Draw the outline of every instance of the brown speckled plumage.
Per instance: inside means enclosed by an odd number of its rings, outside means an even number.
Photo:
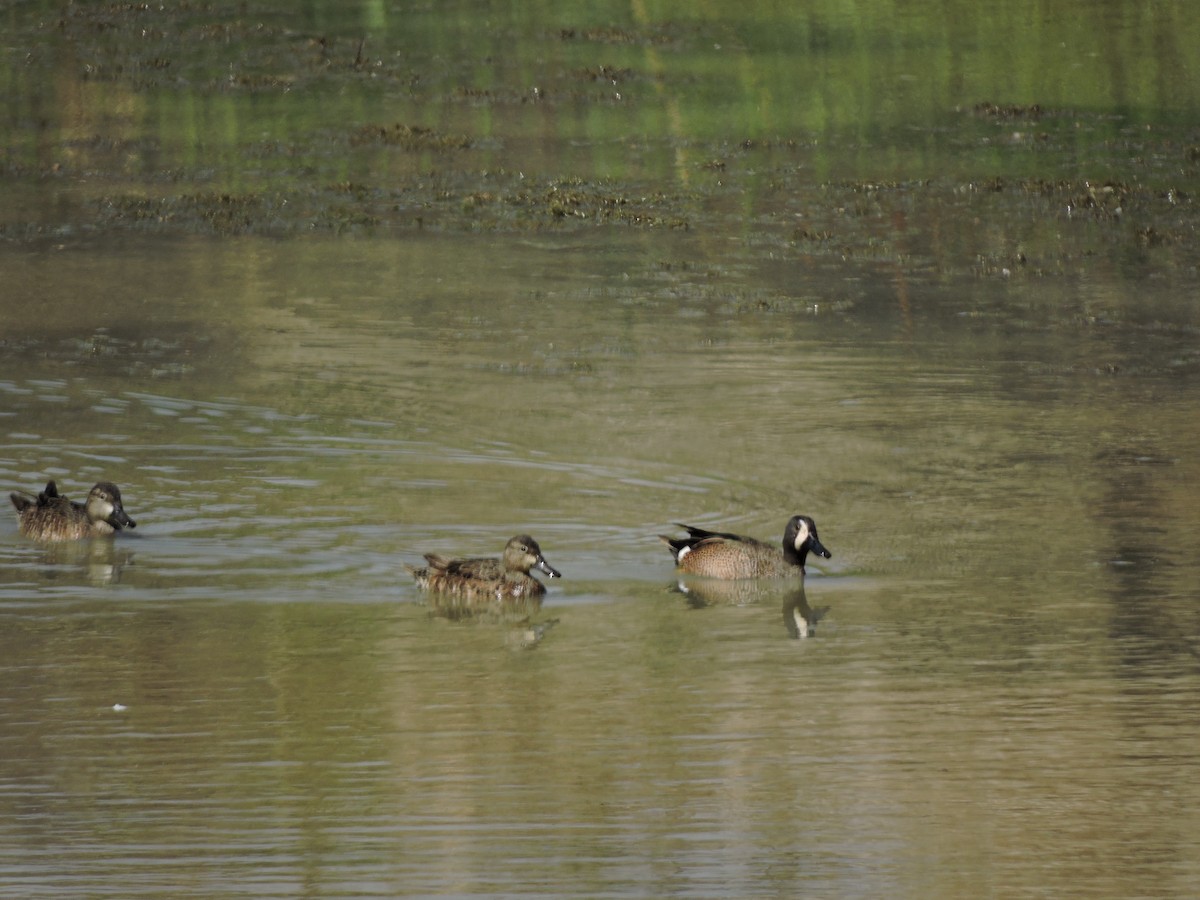
[[[427,566],[422,567],[404,566],[412,574],[419,589],[435,593],[452,595],[469,601],[484,600],[515,601],[541,597],[545,592],[545,586],[529,574],[534,567],[553,579],[561,575],[546,562],[536,541],[528,535],[517,535],[508,541],[502,558],[449,558],[436,554],[425,554]]]
[[[785,530],[782,547],[741,535],[715,532],[680,524],[689,533],[687,538],[673,539],[667,536],[658,536],[670,548],[679,569],[693,574],[722,579],[772,578],[805,575],[804,564],[809,551],[828,559],[832,555],[819,541],[815,522],[809,516],[797,515],[790,519]]]
[[[77,503],[58,493],[56,484],[52,479],[36,498],[23,492],[10,493],[10,498],[18,513],[20,533],[28,537],[43,541],[67,541],[109,535],[126,528],[133,528],[137,525],[123,510],[121,495],[116,485],[109,482],[100,482],[93,487],[84,503]]]

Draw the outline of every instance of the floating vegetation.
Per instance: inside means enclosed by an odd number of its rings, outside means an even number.
[[[632,78],[634,72],[629,68],[616,67],[605,65],[600,65],[579,70],[575,73],[577,78],[599,82],[606,82],[616,85]]]
[[[518,205],[531,214],[548,216],[552,219],[577,219],[596,222],[614,222],[649,227],[661,227],[686,230],[689,226],[687,219],[668,212],[670,204],[668,198],[661,194],[636,196],[617,190],[605,190],[581,180],[567,180],[550,184],[539,191],[520,191],[507,198],[510,204]]]
[[[559,37],[565,41],[580,41],[620,45],[649,45],[658,46],[676,43],[679,39],[676,26],[662,25],[641,30],[637,30],[615,26],[597,26],[582,28],[569,27],[559,30]]]
[[[389,125],[367,124],[352,131],[349,138],[351,146],[360,146],[370,144],[379,144],[396,147],[410,151],[423,151],[427,150],[448,151],[469,149],[472,145],[471,139],[463,135],[444,135],[429,127],[399,123]]]
[[[186,231],[206,231],[217,234],[238,234],[261,231],[273,218],[272,211],[284,205],[282,198],[258,194],[237,194],[210,192],[163,197],[118,196],[101,198],[98,202],[101,220],[105,225],[172,230],[182,227]]]
[[[978,117],[996,120],[1012,120],[1017,119],[1037,121],[1048,113],[1040,104],[1025,105],[1009,104],[998,104],[990,102],[982,102],[975,105],[972,109],[972,113]]]

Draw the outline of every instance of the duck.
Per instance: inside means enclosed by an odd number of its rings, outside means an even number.
[[[420,590],[460,598],[467,601],[520,601],[543,597],[546,587],[529,573],[535,568],[551,579],[562,575],[546,561],[536,540],[526,534],[519,534],[508,540],[501,558],[450,558],[434,553],[424,555],[427,565],[420,567],[405,565]]]
[[[805,561],[809,553],[828,559],[833,555],[819,541],[815,520],[806,515],[795,515],[787,522],[781,547],[754,538],[730,533],[715,532],[678,523],[689,535],[685,538],[658,537],[670,548],[678,569],[692,574],[725,580],[803,576],[805,572]]]
[[[66,541],[111,535],[122,530],[136,528],[136,522],[124,511],[119,487],[109,481],[98,482],[91,489],[84,503],[75,502],[60,494],[55,481],[51,480],[36,497],[25,492],[10,492],[10,498],[18,513],[20,534],[41,541]]]

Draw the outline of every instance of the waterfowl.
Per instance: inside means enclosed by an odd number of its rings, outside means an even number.
[[[40,541],[62,541],[109,535],[126,528],[135,528],[137,523],[124,512],[119,488],[111,482],[99,482],[92,487],[85,502],[77,503],[59,494],[55,480],[50,480],[43,491],[36,496],[22,492],[11,492],[10,498],[18,513],[20,534]]]
[[[537,542],[530,535],[516,535],[508,541],[501,558],[450,558],[437,554],[425,554],[427,565],[423,567],[404,566],[412,574],[419,589],[434,593],[451,595],[468,601],[485,600],[513,601],[540,597],[545,594],[545,585],[528,573],[535,568],[551,578],[561,577],[561,573],[549,565],[544,558]]]
[[[809,551],[823,558],[831,558],[831,553],[820,543],[814,520],[809,516],[795,515],[787,523],[781,548],[753,538],[729,533],[714,532],[676,523],[688,532],[688,537],[675,539],[662,535],[658,537],[670,548],[678,569],[694,574],[721,579],[767,578],[805,575],[804,565]]]

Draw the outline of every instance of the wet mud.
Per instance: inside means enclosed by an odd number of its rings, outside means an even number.
[[[412,59],[365,34],[293,28],[282,11],[246,6],[229,18],[201,3],[170,7],[118,3],[56,7],[53,15],[15,20],[28,55],[9,75],[25,106],[0,158],[0,182],[10,197],[0,213],[0,240],[14,244],[67,241],[121,233],[212,236],[337,234],[396,235],[411,231],[557,233],[604,227],[734,234],[777,255],[887,265],[906,270],[1006,279],[1077,273],[1103,259],[1189,271],[1196,266],[1194,182],[1200,171],[1200,130],[1113,124],[1111,114],[987,98],[936,113],[937,128],[914,122],[915,140],[927,146],[914,166],[891,165],[885,177],[837,177],[829,160],[879,149],[869,145],[823,146],[823,136],[725,134],[701,139],[678,127],[642,135],[636,118],[687,87],[686,76],[664,74],[663,52],[683,53],[706,38],[690,27],[670,24],[533,27],[537,55],[551,56],[588,46],[598,61],[587,65],[562,64],[536,83],[473,84],[471,62],[446,53]],[[629,133],[594,137],[590,151],[615,141],[617,158],[670,157],[670,165],[595,166],[593,153],[570,165],[572,147],[590,142],[552,124],[616,105],[630,109]],[[487,123],[537,107],[547,131],[516,141]],[[259,107],[279,116],[281,97],[305,108],[295,121],[256,128]],[[612,62],[609,54],[629,47],[642,51],[643,67]],[[204,106],[225,116],[181,114],[170,120],[179,105]],[[389,106],[426,119],[387,117]],[[552,147],[526,155],[527,144]],[[989,167],[989,152],[1005,161]]]

